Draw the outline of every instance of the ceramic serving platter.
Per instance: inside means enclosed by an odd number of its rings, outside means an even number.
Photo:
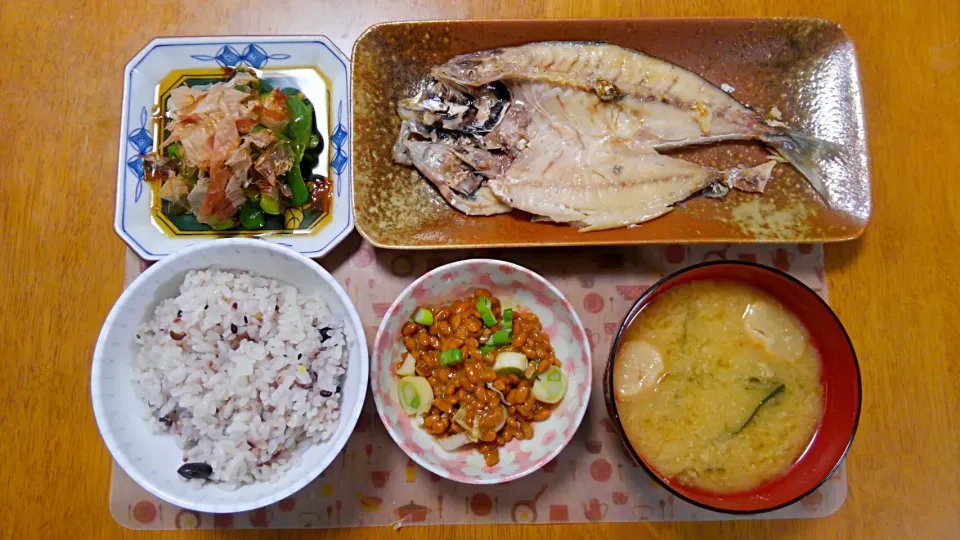
[[[158,38],[147,44],[125,67],[114,228],[119,236],[143,259],[156,260],[193,244],[227,236],[251,236],[288,247],[310,257],[322,257],[352,230],[350,149],[351,119],[349,60],[330,40],[322,36],[226,36],[210,37]],[[274,225],[262,231],[213,231],[190,216],[170,215],[164,212],[158,196],[159,186],[144,180],[143,157],[157,148],[162,139],[165,96],[180,84],[203,84],[222,80],[225,66],[256,68],[260,77],[275,86],[298,88],[315,106],[318,131],[325,144],[315,172],[331,180],[331,201],[327,210],[321,213],[295,208],[287,209]]]
[[[353,53],[354,195],[353,208],[358,231],[376,246],[403,249],[676,243],[782,243],[839,241],[855,238],[863,232],[871,212],[869,176],[860,84],[853,44],[838,25],[817,19],[686,19],[610,20],[595,19],[526,21],[436,21],[389,23],[372,27],[356,42]],[[492,217],[467,216],[449,207],[416,170],[393,163],[391,151],[401,123],[396,113],[397,100],[409,96],[432,67],[462,53],[550,40],[606,41],[655,55],[701,75],[764,115],[778,115],[787,124],[843,146],[841,158],[822,165],[827,175],[828,202],[824,202],[792,166],[779,164],[764,195],[734,192],[719,200],[693,196],[663,217],[629,228],[583,233],[573,227],[529,220],[530,216],[517,211]],[[760,164],[769,153],[760,143],[730,142],[672,152],[673,156],[720,168]]]

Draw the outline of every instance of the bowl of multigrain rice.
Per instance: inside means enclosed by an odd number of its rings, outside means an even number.
[[[177,506],[205,512],[240,512],[268,505],[297,492],[324,471],[342,449],[358,420],[368,380],[368,355],[360,318],[344,290],[321,265],[287,248],[252,239],[225,239],[198,245],[169,256],[146,270],[123,292],[106,319],[95,348],[91,379],[91,393],[95,416],[105,444],[124,471],[147,491]]]

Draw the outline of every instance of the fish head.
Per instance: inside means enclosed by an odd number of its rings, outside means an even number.
[[[477,86],[498,80],[502,73],[500,62],[502,49],[496,49],[457,56],[446,63],[436,67],[432,71],[432,76],[438,80],[451,82],[458,85],[469,86]]]

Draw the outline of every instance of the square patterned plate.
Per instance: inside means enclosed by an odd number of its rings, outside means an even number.
[[[390,23],[373,26],[358,39],[353,49],[354,119],[354,211],[358,231],[377,246],[406,249],[678,243],[824,242],[853,239],[864,231],[871,211],[870,185],[860,84],[853,44],[838,25],[818,19],[589,19],[585,20],[485,21],[429,21]],[[694,196],[666,215],[631,228],[581,233],[574,227],[534,221],[520,211],[488,217],[467,216],[449,207],[416,170],[393,163],[391,151],[400,127],[396,101],[409,95],[431,68],[458,54],[553,40],[604,41],[639,50],[687,68],[717,85],[733,86],[733,97],[764,114],[779,108],[785,123],[843,146],[843,161],[826,169],[830,206],[825,205],[793,167],[779,164],[764,195],[732,192],[721,201]],[[731,142],[677,150],[674,156],[719,168],[762,163],[768,152],[760,143]]]
[[[322,257],[346,236],[353,228],[350,153],[351,116],[349,60],[328,38],[321,36],[259,36],[231,37],[158,38],[152,41],[130,60],[125,69],[114,228],[119,236],[143,259],[156,260],[195,243],[227,236],[245,235],[284,245],[310,257]],[[325,143],[316,172],[333,181],[329,212],[313,213],[308,210],[290,209],[284,214],[284,225],[295,231],[216,231],[166,215],[162,210],[155,186],[143,179],[143,156],[156,148],[161,138],[165,96],[173,88],[183,83],[207,83],[222,77],[223,68],[241,65],[259,70],[261,77],[277,86],[298,88],[316,107],[317,128]]]

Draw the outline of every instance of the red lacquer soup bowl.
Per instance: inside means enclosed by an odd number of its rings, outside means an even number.
[[[814,491],[833,474],[850,448],[858,423],[861,406],[861,380],[856,356],[851,342],[838,318],[824,301],[812,290],[796,279],[775,269],[752,263],[736,261],[720,261],[691,266],[666,277],[647,290],[637,301],[624,319],[612,347],[603,382],[607,409],[629,454],[662,486],[685,501],[710,510],[735,514],[747,514],[771,511],[793,503]],[[613,368],[623,335],[641,310],[661,294],[676,286],[698,280],[740,282],[764,291],[797,316],[806,328],[821,358],[821,382],[823,393],[823,415],[807,448],[784,474],[749,491],[731,493],[716,493],[690,486],[659,474],[630,444],[625,434],[614,399]]]

